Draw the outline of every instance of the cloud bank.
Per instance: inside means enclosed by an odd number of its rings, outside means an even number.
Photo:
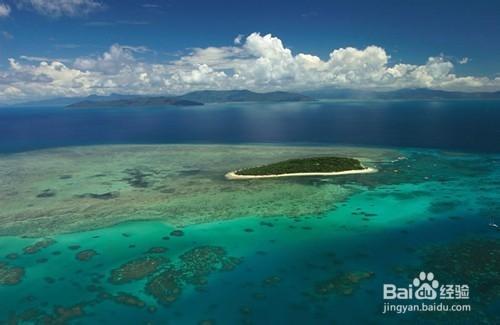
[[[314,89],[328,87],[384,90],[406,88],[426,88],[468,91],[487,91],[500,90],[500,77],[493,79],[484,77],[458,76],[453,73],[454,63],[442,56],[430,57],[425,64],[419,65],[403,63],[389,64],[390,56],[380,46],[369,46],[363,49],[348,47],[333,50],[326,61],[312,54],[301,53],[295,54],[276,36],[253,33],[245,37],[238,36],[239,41],[232,46],[200,48],[192,49],[190,53],[175,60],[164,63],[151,63],[143,60],[142,55],[151,50],[141,46],[136,47],[114,44],[102,55],[91,57],[81,57],[71,60],[43,60],[39,61],[10,58],[8,68],[0,72],[0,102],[8,102],[60,96],[82,96],[93,94],[125,93],[158,95],[175,94],[204,89],[249,89],[257,91]]]
[[[33,10],[40,14],[52,17],[69,16],[71,17],[85,15],[103,8],[103,4],[94,0],[17,0],[18,7],[23,8],[28,8]]]

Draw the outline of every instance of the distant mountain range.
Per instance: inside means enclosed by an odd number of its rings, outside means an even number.
[[[152,96],[130,95],[112,94],[108,96],[102,96],[94,95],[83,97],[56,98],[45,100],[27,102],[10,106],[29,107],[57,107],[80,108],[103,107],[129,107],[133,106],[137,107],[158,106],[170,105],[183,106],[201,105],[211,103],[246,102],[285,102],[308,101],[314,100],[310,97],[302,94],[279,91],[263,93],[259,93],[246,90],[239,90],[217,91],[208,90],[206,91],[197,91],[178,96]]]
[[[84,97],[66,97],[47,99],[48,100],[33,101],[12,105],[10,106],[33,107],[63,107],[82,101],[104,101],[124,99],[129,99],[134,98],[139,96],[135,95],[127,95],[115,94],[111,94],[107,96],[92,95]]]
[[[202,105],[210,103],[247,102],[277,102],[308,101],[313,98],[300,94],[285,92],[280,92],[258,93],[247,90],[232,90],[230,91],[201,91],[191,92],[181,96],[163,97],[134,97],[121,99],[103,100],[100,98],[97,100],[88,99],[67,105],[66,107],[71,108],[111,107],[146,107],[171,105],[180,106],[189,106]]]
[[[97,100],[99,101],[86,100],[71,104],[65,107],[72,108],[90,108],[105,107],[109,108],[114,107],[149,107],[174,106],[192,106],[203,105],[203,103],[172,97],[137,97],[133,98],[126,99],[104,100]]]
[[[391,91],[376,91],[360,90],[327,88],[323,89],[303,92],[305,94],[314,98],[319,99],[374,100],[428,100],[451,99],[500,99],[500,91],[496,92],[461,92],[437,90],[424,88],[410,89],[403,89]]]
[[[11,106],[36,107],[57,107],[80,108],[115,107],[130,107],[163,106],[167,105],[184,106],[201,105],[211,103],[246,102],[296,102],[309,101],[317,99],[373,100],[429,100],[452,99],[500,99],[500,92],[456,92],[427,89],[403,89],[392,91],[373,91],[344,89],[326,88],[318,90],[296,93],[280,91],[261,93],[254,92],[247,90],[236,90],[218,91],[212,90],[191,92],[180,96],[147,96],[112,94],[108,96],[101,96],[93,95],[85,97],[60,98],[16,104]]]
[[[313,98],[302,94],[280,91],[262,93],[258,93],[247,90],[231,90],[227,91],[196,91],[177,97],[186,100],[190,100],[205,103],[214,103],[237,102],[286,102],[309,101],[313,100]]]

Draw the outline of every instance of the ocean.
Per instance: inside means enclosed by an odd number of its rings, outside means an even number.
[[[274,103],[210,104],[199,107],[84,109],[45,108],[41,107],[25,108],[0,108],[0,152],[12,152],[53,147],[97,144],[206,143],[295,143],[342,144],[389,147],[415,147],[484,152],[500,152],[500,126],[500,101],[455,100],[443,101],[324,101],[293,103]]]
[[[500,232],[489,224],[500,222],[500,101],[320,101],[307,103],[245,104],[214,104],[197,107],[71,110],[60,108],[1,108],[0,118],[0,322],[14,323],[131,324],[276,324],[434,323],[499,324],[500,290]],[[225,172],[291,158],[329,155],[354,157],[379,171],[373,174],[241,181],[225,180]],[[404,289],[421,287],[426,282],[438,297],[384,299],[384,286],[393,285]],[[467,311],[387,311],[389,305],[421,305],[471,309]],[[448,285],[460,285],[468,288],[466,297],[440,297]]]

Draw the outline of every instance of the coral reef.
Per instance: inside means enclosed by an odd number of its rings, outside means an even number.
[[[153,247],[146,251],[146,254],[159,254],[167,252],[168,248],[159,246],[157,247]]]
[[[146,285],[146,292],[156,298],[159,303],[164,305],[168,305],[178,299],[182,292],[182,285],[181,280],[182,276],[182,272],[173,268],[169,268],[158,275],[152,278]]]
[[[324,281],[316,283],[314,290],[315,294],[324,296],[325,295],[335,294],[340,295],[350,295],[360,286],[360,282],[371,278],[374,276],[374,272],[348,272],[336,275]]]
[[[116,302],[125,305],[140,308],[144,308],[146,304],[142,300],[135,296],[124,292],[120,292],[115,295],[113,295],[112,299]]]
[[[111,271],[111,275],[108,279],[110,283],[115,284],[122,284],[142,279],[156,272],[160,266],[168,262],[167,258],[160,256],[146,256],[133,260],[132,260],[122,265],[118,268]]]
[[[434,272],[441,282],[446,283],[464,283],[469,285],[471,292],[471,299],[483,303],[489,303],[500,297],[500,284],[497,279],[500,279],[500,239],[466,239],[446,245],[433,246],[422,251],[423,255],[423,260],[422,269],[434,270]]]
[[[216,246],[207,246],[194,247],[179,257],[180,261],[180,265],[171,265],[165,270],[148,281],[146,285],[146,292],[156,298],[158,302],[164,305],[168,305],[178,299],[182,292],[182,288],[187,284],[195,285],[199,287],[207,284],[207,278],[213,271],[229,271],[235,268],[243,260],[239,258],[228,256],[224,248]]]
[[[179,237],[184,236],[184,232],[181,230],[173,230],[170,234],[170,236],[177,237]]]
[[[21,282],[25,272],[23,268],[10,266],[8,264],[0,262],[0,285],[15,285]]]
[[[35,196],[38,198],[46,198],[53,197],[57,194],[56,193],[53,189],[46,189]]]
[[[50,246],[56,243],[56,241],[50,238],[46,238],[46,239],[41,240],[32,245],[27,246],[23,248],[23,252],[26,254],[33,254],[37,253],[41,250]]]
[[[80,261],[88,261],[98,254],[95,250],[91,249],[87,249],[79,252],[75,255],[75,258]]]

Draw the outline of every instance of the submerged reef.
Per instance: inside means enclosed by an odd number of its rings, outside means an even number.
[[[46,189],[35,196],[38,198],[45,198],[54,197],[56,194],[55,190],[51,189]]]
[[[59,306],[55,306],[50,314],[40,309],[32,308],[18,314],[11,315],[6,323],[9,324],[66,324],[71,321],[77,318],[85,316],[85,312],[84,308],[90,303],[80,303],[67,307]]]
[[[129,306],[140,308],[144,308],[146,304],[142,300],[135,296],[124,292],[120,292],[115,295],[112,296],[113,301],[117,302],[117,303]]]
[[[182,272],[173,268],[169,268],[158,275],[152,278],[146,285],[145,291],[150,295],[152,295],[160,304],[164,305],[168,305],[178,299],[182,292],[182,285],[181,281],[182,277]]]
[[[101,194],[91,193],[87,193],[79,195],[78,195],[75,197],[82,198],[87,198],[104,200],[108,200],[113,199],[119,196],[119,192],[106,192]]]
[[[316,283],[314,291],[315,294],[323,296],[333,294],[349,296],[359,287],[361,282],[371,278],[375,275],[374,272],[348,272],[336,275],[326,280]]]
[[[441,282],[446,283],[463,283],[469,285],[471,293],[471,299],[483,303],[488,303],[500,298],[500,256],[500,239],[486,239],[468,239],[447,245],[440,245],[429,248],[423,250],[423,269],[436,270],[434,272]]]
[[[11,155],[8,159],[0,156],[0,193],[12,193],[8,195],[0,195],[0,221],[0,235],[16,235],[36,237],[101,228],[132,220],[164,220],[177,229],[190,225],[251,215],[258,216],[299,216],[324,213],[332,209],[335,203],[344,200],[360,189],[343,186],[342,182],[361,180],[355,176],[347,176],[333,182],[314,182],[310,180],[272,180],[264,182],[229,182],[223,177],[227,170],[235,170],[243,165],[257,166],[263,161],[281,161],[293,158],[330,155],[364,157],[369,161],[384,161],[400,155],[395,150],[338,147],[227,146],[211,145],[104,145],[53,149]],[[369,176],[373,178],[382,179],[382,176]],[[61,179],[61,175],[73,176]]]
[[[132,187],[141,188],[145,188],[150,186],[150,182],[146,179],[147,177],[153,175],[150,173],[146,173],[137,168],[129,168],[124,171],[128,176],[122,179],[125,181]]]
[[[272,286],[277,284],[281,282],[281,278],[279,276],[275,275],[271,276],[270,276],[263,280],[262,284],[268,286]]]
[[[186,282],[198,285],[206,283],[204,278],[214,271],[229,271],[233,269],[243,260],[233,257],[227,257],[224,248],[216,246],[200,246],[202,247],[197,247],[190,250],[180,256],[180,260],[182,261],[181,269],[183,273],[183,278]]]
[[[118,268],[111,271],[111,275],[108,279],[110,283],[115,284],[123,284],[134,281],[142,279],[152,274],[157,271],[160,266],[168,262],[168,258],[161,256],[145,256],[128,262],[122,265]]]
[[[146,285],[146,292],[156,298],[159,303],[164,305],[168,305],[175,301],[180,297],[183,287],[187,284],[198,286],[203,286],[208,282],[207,278],[212,272],[219,271],[229,271],[235,268],[243,260],[239,258],[228,256],[224,248],[216,246],[207,246],[194,247],[179,257],[180,263],[177,265],[171,264],[163,271],[149,280]]]
[[[25,272],[23,268],[22,267],[18,267],[10,266],[8,264],[0,262],[0,285],[15,285],[21,282]]]
[[[80,261],[88,261],[98,254],[95,250],[91,249],[87,249],[79,252],[75,255],[76,259]]]
[[[56,243],[56,241],[50,238],[48,238],[36,242],[35,244],[27,246],[24,249],[23,247],[23,252],[26,254],[33,254],[37,253],[41,250],[50,246]]]
[[[456,313],[426,313],[424,317],[437,321],[461,324],[498,324],[500,320],[496,307],[500,301],[500,249],[500,239],[494,238],[468,238],[446,244],[433,245],[420,250],[422,262],[418,270],[432,270],[441,284],[464,284],[469,286],[469,299],[453,301],[471,305],[472,312]],[[407,270],[415,275],[416,268]]]
[[[184,236],[184,232],[181,230],[173,230],[170,234],[170,236],[176,237],[180,237]]]
[[[168,251],[168,248],[159,246],[157,247],[153,247],[146,251],[146,254],[159,254],[164,253]]]

